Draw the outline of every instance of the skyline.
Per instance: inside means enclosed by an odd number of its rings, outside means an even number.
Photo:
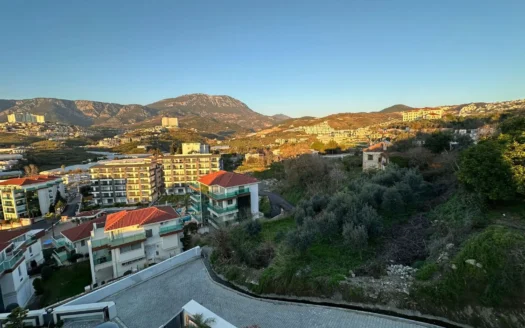
[[[525,51],[525,25],[519,17],[525,9],[525,3],[518,1],[488,2],[464,1],[459,4],[452,1],[429,4],[408,0],[394,3],[379,1],[328,2],[321,5],[311,2],[281,3],[276,1],[254,4],[233,1],[188,3],[156,2],[154,7],[138,2],[110,2],[95,1],[87,3],[60,1],[45,3],[25,1],[0,3],[0,11],[11,13],[0,22],[0,30],[11,32],[2,37],[3,50],[0,54],[0,99],[23,99],[41,97],[145,105],[163,99],[193,93],[231,96],[245,103],[253,110],[268,115],[283,113],[294,117],[327,115],[342,112],[377,111],[395,104],[421,107],[523,99],[525,67],[521,62]]]

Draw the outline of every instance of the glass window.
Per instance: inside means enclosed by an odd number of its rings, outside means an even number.
[[[146,234],[147,239],[148,238],[152,237],[153,233],[152,235],[152,229],[147,229],[149,230],[145,230]]]
[[[85,246],[85,240],[82,240],[80,243],[81,246]]]
[[[139,243],[135,244],[134,244],[126,246],[120,248],[120,252],[121,254],[135,250],[139,249],[141,248],[141,244]]]
[[[231,199],[230,199],[227,201],[228,205],[232,205],[233,204],[233,200]]]
[[[373,160],[373,155],[368,154],[370,155],[368,155],[368,160]]]

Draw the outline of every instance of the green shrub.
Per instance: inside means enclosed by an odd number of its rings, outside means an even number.
[[[33,287],[37,295],[41,295],[43,292],[42,279],[38,278],[37,278],[33,280]]]
[[[48,266],[44,266],[41,272],[42,280],[45,281],[50,279],[53,273],[53,269],[52,268]]]
[[[389,158],[389,162],[395,164],[400,167],[402,168],[406,168],[409,167],[409,159],[404,157],[398,156],[392,156],[390,157]]]
[[[421,301],[437,305],[447,304],[451,307],[459,307],[467,305],[480,304],[484,306],[503,307],[521,307],[525,291],[525,268],[523,264],[525,257],[523,249],[525,248],[525,237],[522,233],[499,226],[491,226],[481,233],[470,238],[462,249],[456,256],[453,261],[456,269],[450,269],[445,272],[442,279],[435,284],[427,285],[422,285],[415,290],[416,297]],[[476,262],[470,265],[467,261]]]
[[[439,269],[438,265],[435,263],[428,263],[424,265],[416,272],[415,277],[417,280],[421,280],[426,281],[424,280],[429,280]]]

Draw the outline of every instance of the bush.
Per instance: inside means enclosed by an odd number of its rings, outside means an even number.
[[[43,279],[37,278],[33,280],[33,287],[37,295],[41,295],[43,293],[43,289],[42,280]]]
[[[7,305],[5,309],[7,313],[8,312],[12,312],[14,309],[19,308],[19,305],[17,303],[11,303]]]
[[[265,217],[271,217],[271,205],[268,197],[266,196],[262,196],[259,202],[259,210],[263,213]]]
[[[262,229],[262,227],[258,220],[252,220],[247,223],[244,228],[247,234],[252,237],[255,237],[259,235]]]
[[[416,279],[421,280],[429,280],[439,269],[438,265],[435,263],[429,263],[424,265],[416,272],[415,277]]]
[[[41,272],[42,280],[45,281],[51,278],[51,277],[53,273],[53,269],[51,267],[47,266],[43,266]]]

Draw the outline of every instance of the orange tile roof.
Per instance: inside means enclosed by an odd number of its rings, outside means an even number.
[[[379,142],[381,143],[377,143],[363,150],[365,152],[379,152],[383,151],[383,142]]]
[[[5,180],[7,181],[0,182],[0,185],[15,185],[22,186],[34,184],[42,183],[59,179],[59,177],[51,175],[39,175],[37,176],[21,178],[16,178]]]
[[[259,181],[255,178],[250,176],[221,170],[222,171],[215,172],[201,177],[198,182],[209,186],[214,185],[218,185],[224,187],[230,187],[248,184],[256,183]]]
[[[137,225],[142,225],[165,221],[177,218],[179,218],[179,216],[175,210],[170,206],[160,206],[158,207],[151,207],[133,210],[126,210],[108,215],[106,220],[105,231],[124,228],[125,227]]]
[[[90,234],[93,229],[93,223],[102,223],[106,221],[106,217],[105,216],[83,223],[75,227],[60,232],[71,241],[73,242],[84,239],[89,238]]]

